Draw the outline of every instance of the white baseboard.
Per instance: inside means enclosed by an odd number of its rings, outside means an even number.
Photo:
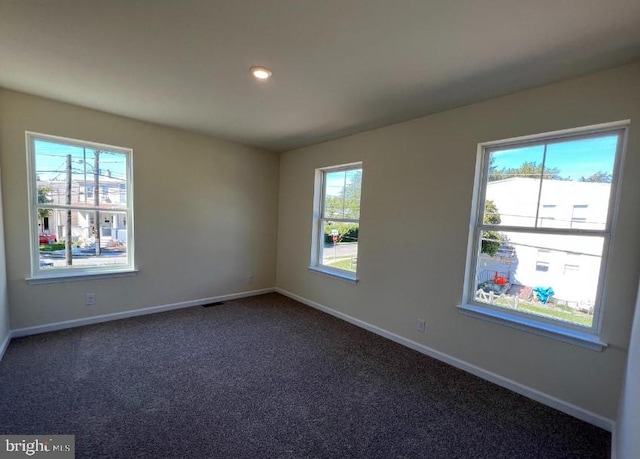
[[[150,307],[96,316],[25,328],[13,330],[11,333],[10,338],[20,337],[87,325],[138,316],[150,314],[197,306],[220,301],[225,301],[264,294],[274,292],[275,288],[266,288],[262,289],[242,292],[176,303]]]
[[[7,337],[5,339],[1,344],[0,342],[0,361],[1,361],[8,346],[13,336],[11,329],[10,331],[9,329]]]
[[[615,424],[613,420],[589,411],[540,391],[494,373],[396,334],[305,298],[280,288],[275,288],[275,291],[302,303],[346,321],[379,335],[441,361],[519,394],[606,430],[612,432]]]

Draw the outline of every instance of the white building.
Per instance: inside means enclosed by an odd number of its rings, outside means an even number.
[[[597,289],[603,244],[603,238],[574,235],[564,236],[514,232],[501,232],[513,249],[513,257],[481,255],[478,270],[478,277],[487,277],[497,272],[506,274],[512,284],[533,287],[552,287],[555,298],[585,305],[593,304]],[[607,183],[598,183],[555,180],[542,180],[542,187],[539,179],[516,177],[487,183],[486,199],[494,202],[501,219],[501,225],[534,227],[536,222],[538,227],[590,229],[603,229],[605,225],[611,185]],[[538,209],[538,195],[540,195],[540,205]]]

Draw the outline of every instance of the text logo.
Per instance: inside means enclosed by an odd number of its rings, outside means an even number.
[[[29,457],[52,459],[75,459],[75,435],[10,435],[8,436],[0,435],[0,459],[8,458]]]

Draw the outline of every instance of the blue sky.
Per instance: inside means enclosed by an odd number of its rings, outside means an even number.
[[[91,176],[87,179],[92,180],[95,150],[41,140],[35,140],[36,156],[36,171],[42,180],[65,180],[67,155],[72,154],[72,171],[76,179],[84,177],[85,168],[83,162],[86,158],[87,165],[86,172]],[[126,179],[126,156],[120,153],[111,153],[100,149],[100,168],[104,176],[108,168],[111,172],[112,177]]]
[[[570,177],[574,180],[589,176],[599,171],[612,173],[613,169],[618,138],[617,134],[599,137],[575,140],[548,144],[545,164],[545,168],[556,168],[560,170],[560,174],[563,178]],[[542,165],[544,150],[544,145],[536,145],[506,150],[496,151],[491,153],[498,171],[504,168],[517,168],[524,162],[536,162]]]
[[[559,169],[561,176],[577,180],[581,177],[586,177],[600,171],[612,173],[618,137],[614,135],[600,137],[548,144],[545,167]],[[72,169],[75,175],[83,175],[85,170],[82,162],[85,157],[88,164],[87,173],[92,174],[95,150],[87,148],[83,153],[83,148],[36,139],[36,168],[41,179],[64,179],[67,155],[72,154]],[[544,145],[538,145],[491,152],[498,170],[518,167],[524,162],[536,162],[542,165],[544,149]],[[104,173],[109,168],[113,177],[125,179],[126,164],[124,155],[101,151],[100,166]],[[327,173],[327,195],[338,195],[354,171]]]
[[[326,173],[326,194],[329,196],[339,196],[343,193],[346,183],[350,182],[360,169],[356,170],[352,170],[331,172]]]

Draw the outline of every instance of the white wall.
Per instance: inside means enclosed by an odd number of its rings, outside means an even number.
[[[6,272],[5,250],[3,218],[2,201],[2,194],[0,190],[0,360],[5,349],[5,345],[8,344],[10,326],[9,307],[7,291]]]
[[[438,114],[285,153],[281,156],[277,287],[356,318],[611,420],[615,419],[629,343],[630,326],[640,260],[640,153],[640,62],[634,64],[498,98]],[[455,306],[461,302],[476,155],[478,143],[632,118],[620,205],[620,217],[612,243],[609,281],[604,303],[602,338],[611,345],[601,353],[463,315]],[[364,161],[358,266],[359,284],[351,284],[308,270],[311,238],[314,169],[358,161]],[[416,318],[426,319],[427,334],[416,332]]]
[[[620,403],[620,412],[616,429],[616,437],[614,441],[616,452],[615,458],[624,459],[631,459],[640,457],[640,415],[640,286],[639,288],[634,317],[625,382]]]
[[[0,90],[0,154],[7,254],[7,277],[12,330],[105,314],[271,287],[275,282],[279,155],[196,134],[99,112],[11,91]],[[25,280],[30,271],[25,134],[27,130],[42,133],[133,148],[135,207],[135,255],[139,274],[134,277],[84,281],[46,285],[27,285]],[[86,292],[96,293],[97,303],[93,308],[83,305]],[[253,283],[247,283],[248,274],[253,274]]]

